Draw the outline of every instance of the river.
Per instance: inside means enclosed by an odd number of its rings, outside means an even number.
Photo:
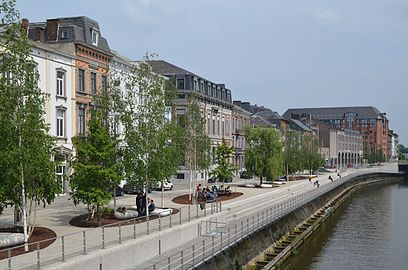
[[[318,232],[304,245],[298,250],[298,254],[290,259],[282,268],[286,270],[330,270],[345,269],[366,270],[379,269],[402,270],[408,270],[408,182],[402,182],[398,184],[368,187],[354,194]]]

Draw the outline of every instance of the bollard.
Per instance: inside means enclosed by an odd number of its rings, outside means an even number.
[[[11,270],[12,269],[11,256],[11,249],[8,249],[8,270]]]
[[[192,256],[193,266],[195,263],[195,248],[193,244],[192,249]]]
[[[190,223],[191,219],[191,207],[192,206],[188,205],[188,220]]]
[[[222,250],[223,238],[223,234],[221,230],[220,235],[220,253]]]
[[[159,238],[158,242],[159,254],[160,256],[161,254],[161,241]]]
[[[169,218],[169,226],[171,229],[172,225],[172,216],[170,213]]]
[[[86,247],[86,231],[83,231],[83,255],[86,255],[87,254]]]
[[[181,213],[182,209],[183,208],[179,208],[179,225],[183,224],[182,223],[182,211]]]
[[[168,270],[172,270],[171,269],[170,263],[171,265],[170,257],[168,257]]]
[[[147,220],[146,225],[147,229],[146,227],[147,235],[151,234],[150,233],[150,229],[149,220]]]
[[[234,239],[235,237],[235,242],[237,242],[237,224],[235,224],[235,234]]]
[[[215,255],[215,242],[214,244],[215,240],[215,236],[213,234],[212,239],[212,250],[213,258]]]
[[[104,229],[106,228],[102,227],[101,230],[102,228],[102,234],[101,232],[102,240],[102,249],[105,249],[105,230]]]
[[[181,270],[185,269],[184,268],[184,254],[182,249],[181,252],[181,256],[180,254],[181,258]]]
[[[41,244],[37,243],[37,250],[36,248],[37,256],[37,269],[39,270],[41,269],[40,254],[40,245]]]
[[[133,238],[136,239],[136,219],[134,219],[133,222]]]
[[[199,217],[198,204],[196,204],[196,218],[198,218]]]
[[[62,236],[61,239],[62,258],[62,262],[65,262],[65,247],[64,240],[64,236]]]
[[[202,248],[203,254],[202,262],[204,263],[205,259],[205,240],[203,240],[203,244]]]
[[[230,246],[230,229],[228,226],[228,230],[226,231],[228,231],[228,235],[227,242],[228,246]]]
[[[121,231],[122,233],[121,229],[121,225],[120,223],[118,228],[119,238],[119,244],[122,244],[122,234]]]

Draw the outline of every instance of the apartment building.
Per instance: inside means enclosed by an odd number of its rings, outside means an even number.
[[[363,138],[364,150],[365,153],[370,154],[382,155],[384,160],[387,160],[389,155],[388,138],[389,122],[385,113],[381,113],[378,109],[372,106],[358,106],[354,107],[337,107],[315,108],[302,108],[288,109],[283,116],[290,119],[294,113],[306,118],[313,118],[321,122],[338,128],[344,130],[353,130],[359,132]]]
[[[74,99],[75,93],[75,86],[74,82],[75,72],[75,58],[71,55],[56,50],[46,44],[30,41],[32,61],[39,75],[38,87],[46,94],[45,115],[45,120],[50,128],[49,133],[56,138],[56,145],[58,149],[58,154],[54,158],[61,163],[56,167],[57,175],[57,180],[61,185],[62,194],[69,192],[69,185],[66,179],[65,175],[70,173],[69,161],[73,154],[73,149],[72,138],[74,133],[75,117],[74,111],[75,105]]]
[[[177,89],[177,95],[174,101],[173,117],[177,117],[185,114],[191,97],[197,100],[201,109],[206,122],[206,132],[211,141],[211,156],[212,162],[215,162],[216,156],[216,147],[224,140],[228,145],[233,146],[233,131],[232,126],[234,106],[232,102],[232,97],[231,90],[227,89],[224,84],[216,83],[194,73],[162,60],[149,61],[154,71],[174,81]],[[186,173],[181,171],[177,178],[186,179]]]
[[[44,22],[30,23],[28,35],[31,40],[37,41],[55,49],[57,51],[73,56],[75,60],[75,71],[74,75],[75,89],[74,95],[75,105],[74,109],[75,113],[75,122],[73,135],[86,135],[87,129],[87,123],[90,117],[90,112],[95,105],[92,96],[106,92],[108,88],[109,64],[112,58],[112,54],[105,38],[101,35],[101,31],[97,22],[85,16],[79,17],[69,17],[52,19],[48,19]]]

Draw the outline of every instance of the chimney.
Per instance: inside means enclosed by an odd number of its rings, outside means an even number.
[[[57,19],[48,19],[46,25],[46,40],[49,41],[56,41],[58,36],[58,28],[59,20]]]
[[[26,34],[28,34],[29,22],[29,20],[25,18],[23,18],[21,24],[22,28],[25,30]]]

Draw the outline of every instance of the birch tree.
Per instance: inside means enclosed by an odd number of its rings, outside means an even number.
[[[207,170],[211,161],[209,153],[211,148],[211,142],[205,130],[206,126],[203,110],[200,107],[194,96],[189,96],[190,101],[182,121],[186,131],[185,142],[185,153],[186,165],[190,172],[190,186],[189,199],[191,200],[192,193],[196,191],[191,184],[197,185],[197,171],[202,170]]]
[[[115,92],[115,101],[117,104],[119,118],[123,129],[122,161],[123,161],[124,176],[128,184],[149,187],[168,179],[177,172],[181,154],[179,150],[180,144],[180,140],[183,136],[175,120],[170,117],[172,108],[171,103],[175,93],[175,89],[174,84],[158,74],[153,72],[151,66],[149,65],[150,55],[146,55],[144,61],[140,62],[131,74],[120,77],[126,81],[126,88],[124,93],[117,88]]]
[[[41,204],[45,205],[51,203],[60,190],[55,177],[55,163],[51,160],[54,153],[55,141],[48,133],[49,128],[45,122],[45,95],[38,86],[38,75],[30,54],[30,47],[28,43],[26,31],[19,22],[19,15],[15,7],[15,1],[1,1],[0,12],[2,20],[0,42],[1,53],[0,72],[0,184],[2,190],[0,196],[1,204],[7,203],[15,206],[22,214],[25,244],[27,243],[35,224],[35,212],[37,205]]]

